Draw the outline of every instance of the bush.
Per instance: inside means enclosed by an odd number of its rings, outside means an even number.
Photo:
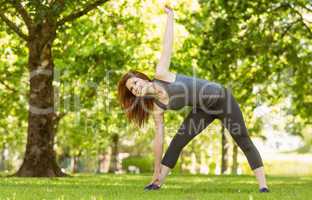
[[[122,160],[122,168],[127,171],[129,166],[135,166],[140,169],[140,173],[153,172],[153,162],[154,162],[152,157],[150,156],[130,156]]]
[[[130,156],[122,160],[122,168],[128,172],[129,172],[129,166],[134,166],[140,169],[140,173],[149,173],[153,172],[154,166],[154,158],[151,156]],[[175,167],[171,170],[171,173],[177,174],[181,173],[181,164],[182,164],[180,160],[178,160]],[[183,172],[186,173],[188,172]]]

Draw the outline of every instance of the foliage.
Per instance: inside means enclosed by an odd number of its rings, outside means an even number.
[[[312,87],[311,24],[307,18],[311,13],[311,7],[308,0],[288,1],[273,0],[253,1],[238,0],[224,1],[220,0],[210,1],[203,0],[195,1],[172,1],[175,12],[175,32],[174,51],[170,70],[189,75],[195,75],[230,87],[243,112],[250,135],[265,138],[262,119],[254,117],[253,113],[255,108],[263,104],[274,105],[290,99],[290,104],[285,107],[287,121],[285,131],[295,135],[301,135],[307,146],[311,146]],[[142,130],[138,130],[128,124],[116,100],[116,86],[121,75],[130,69],[140,70],[152,77],[161,48],[162,36],[165,19],[162,10],[162,4],[154,1],[139,0],[110,1],[72,23],[65,23],[61,25],[53,45],[53,56],[55,68],[55,109],[62,117],[59,122],[56,137],[56,148],[58,156],[96,156],[104,152],[111,144],[112,137],[117,134],[119,138],[120,151],[128,153],[133,156],[151,155],[151,143],[154,131],[152,122]],[[20,161],[24,147],[27,129],[28,75],[27,70],[27,44],[0,20],[0,149],[9,151],[10,159],[17,155]],[[181,166],[191,163],[191,152],[195,153],[196,160],[210,166],[212,171],[218,168],[219,150],[219,129],[215,128],[204,132],[184,149],[185,162]],[[57,2],[49,7],[49,1],[23,1],[27,11],[37,24],[46,16],[53,16],[52,12],[62,19],[71,13],[81,9],[91,1],[63,1],[65,6],[60,6]],[[189,110],[186,108],[178,112],[169,112],[165,117],[166,125],[165,148]],[[27,28],[14,8],[3,6],[6,1],[0,1],[0,8],[6,9],[6,15],[20,27],[23,32],[27,33]]]
[[[123,169],[127,171],[129,170],[129,166],[134,166],[138,168],[139,168],[140,173],[145,173],[154,171],[153,170],[153,158],[150,156],[130,156],[130,157],[123,159],[122,164]]]

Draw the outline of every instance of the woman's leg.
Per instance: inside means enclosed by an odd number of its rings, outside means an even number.
[[[254,172],[259,185],[260,190],[262,188],[268,188],[267,183],[266,185],[266,181],[264,167],[260,167],[255,169],[254,168]]]
[[[216,116],[223,122],[221,123],[225,126],[236,143],[238,145],[245,155],[251,168],[254,172],[259,184],[259,188],[267,187],[266,183],[265,176],[262,159],[257,149],[250,138],[246,127],[242,113],[238,104],[235,99],[230,90],[226,89],[224,97],[219,105],[219,109],[223,111]]]
[[[215,118],[215,117],[205,112],[199,108],[193,108],[184,120],[180,126],[177,132],[171,141],[167,150],[166,151],[161,163],[162,165],[161,169],[160,182],[162,184],[166,176],[169,172],[175,166],[180,154],[182,150],[190,141],[210,124]]]
[[[159,182],[158,182],[155,184],[162,185],[165,180],[166,177],[169,173],[171,169],[171,168],[168,167],[162,164],[161,166],[161,170],[159,178]]]

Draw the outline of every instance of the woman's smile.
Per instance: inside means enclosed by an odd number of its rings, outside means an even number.
[[[128,80],[126,84],[127,88],[136,96],[144,96],[146,92],[147,93],[149,85],[147,81],[141,79],[136,77],[135,77],[128,79]]]

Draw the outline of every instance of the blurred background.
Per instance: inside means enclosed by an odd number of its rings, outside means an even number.
[[[52,46],[54,107],[57,118],[54,125],[55,137],[52,141],[55,152],[55,158],[62,171],[68,173],[153,173],[153,151],[152,146],[154,130],[152,119],[142,130],[128,123],[116,99],[116,88],[119,78],[131,68],[144,72],[152,78],[162,49],[162,42],[166,19],[163,9],[164,3],[168,3],[175,11],[174,38],[174,48],[170,71],[198,77],[217,82],[231,88],[242,110],[248,130],[264,161],[266,172],[273,175],[312,175],[312,16],[312,6],[309,0],[263,0],[259,1],[233,0],[173,0],[169,2],[152,0],[120,0],[106,2],[71,23],[64,23],[57,30]],[[29,119],[29,47],[25,41],[11,30],[2,18],[0,24],[0,171],[5,174],[12,174],[20,168],[24,160],[27,137],[32,137],[28,129]],[[246,158],[219,121],[215,120],[209,127],[185,147],[175,168],[172,173],[213,174],[251,174]],[[182,110],[165,112],[165,150],[190,108],[186,107]],[[26,27],[21,18],[14,9],[9,7],[5,15],[25,32]],[[45,16],[46,6],[40,15],[30,1],[24,1],[25,6],[35,19],[39,20]],[[74,2],[66,4],[65,14],[84,6],[87,1],[82,1],[78,4]]]

